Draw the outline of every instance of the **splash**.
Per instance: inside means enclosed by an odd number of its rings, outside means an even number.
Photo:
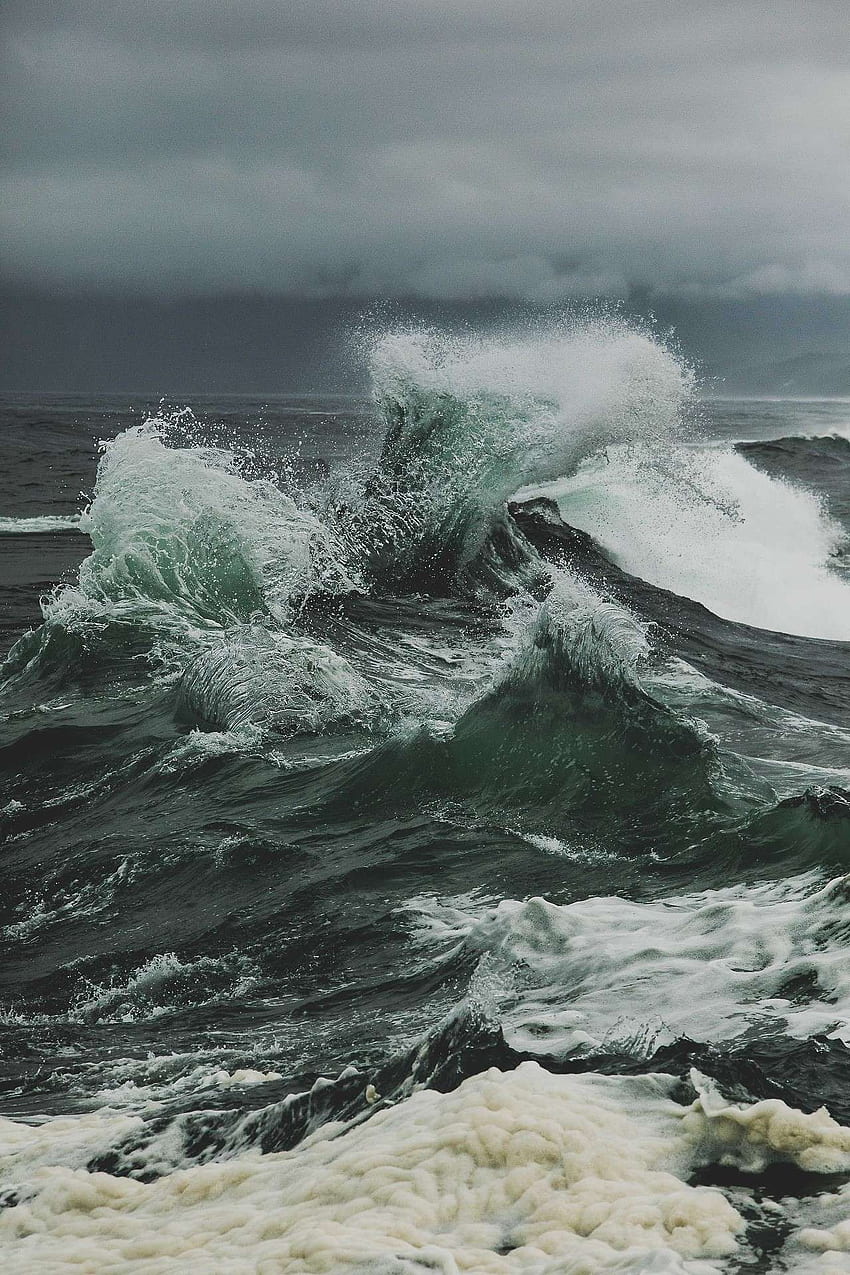
[[[258,617],[285,623],[300,599],[317,590],[341,591],[354,587],[343,561],[340,544],[329,529],[268,481],[243,479],[231,452],[211,448],[166,446],[168,419],[156,418],[129,429],[104,447],[93,501],[80,523],[93,542],[93,553],[81,565],[78,585],[59,590],[45,605],[45,619],[72,631],[102,628],[112,623],[143,624],[176,636],[198,636]]]
[[[523,485],[543,482],[574,471],[579,462],[604,444],[670,436],[675,431],[692,385],[690,376],[677,359],[654,340],[617,322],[551,330],[520,339],[451,338],[442,333],[420,331],[385,335],[374,343],[370,356],[374,401],[386,432],[383,456],[359,525],[372,569],[381,577],[426,579],[433,587],[444,586],[480,552],[508,497]]]

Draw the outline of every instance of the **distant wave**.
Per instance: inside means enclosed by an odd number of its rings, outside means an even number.
[[[71,531],[78,532],[82,530],[80,514],[62,516],[52,515],[44,515],[28,517],[0,516],[0,535],[40,534],[45,533]]]

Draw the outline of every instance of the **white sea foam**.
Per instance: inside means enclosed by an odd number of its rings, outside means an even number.
[[[600,1272],[708,1275],[742,1249],[744,1220],[718,1189],[686,1185],[688,1176],[704,1164],[721,1163],[753,1174],[772,1162],[790,1162],[817,1174],[850,1170],[850,1133],[822,1111],[807,1116],[774,1099],[749,1105],[728,1103],[697,1073],[691,1074],[698,1098],[688,1106],[674,1099],[678,1082],[670,1077],[555,1076],[530,1062],[504,1074],[493,1068],[466,1081],[453,1094],[424,1090],[354,1126],[326,1125],[292,1152],[242,1156],[180,1171],[150,1183],[84,1171],[80,1157],[104,1135],[103,1117],[79,1116],[76,1130],[35,1129],[9,1121],[0,1121],[0,1142],[21,1201],[0,1213],[0,1234],[8,1260],[55,1273],[83,1269],[131,1272],[210,1271],[238,1275],[267,1267],[297,1275],[365,1272],[474,1271],[480,1275],[595,1275]],[[809,1227],[794,1240],[802,1248],[844,1240],[840,1230],[817,1242]],[[109,1116],[117,1134],[132,1118]]]
[[[850,1186],[845,1186],[837,1191],[783,1201],[787,1215],[794,1228],[784,1250],[789,1264],[787,1268],[797,1275],[847,1275],[850,1270]]]
[[[645,1052],[683,1036],[711,1042],[782,1031],[799,1038],[823,1032],[850,1043],[850,906],[845,878],[823,885],[811,874],[793,881],[705,892],[644,904],[614,897],[596,898],[559,906],[538,898],[469,911],[435,901],[418,901],[421,938],[453,952],[459,943],[483,955],[491,983],[502,990],[492,1000],[508,1042],[519,1050],[546,1055],[565,1055],[603,1049]]]
[[[516,832],[522,839],[544,853],[578,863],[593,865],[622,863],[622,856],[606,850],[600,846],[590,845],[584,839],[577,837],[573,840],[566,840],[549,835],[541,834]]]
[[[273,1070],[263,1071],[249,1067],[237,1067],[232,1071],[213,1062],[199,1063],[174,1075],[178,1065],[172,1062],[172,1069],[165,1079],[147,1084],[132,1076],[113,1085],[105,1085],[97,1091],[96,1098],[111,1107],[122,1106],[137,1107],[163,1103],[186,1094],[202,1094],[210,1091],[234,1088],[249,1088],[282,1080],[282,1074]],[[149,1059],[146,1063],[135,1063],[135,1071],[148,1074],[154,1069]],[[165,1072],[164,1062],[171,1061],[159,1059],[160,1071]],[[183,1055],[182,1059],[194,1057]]]
[[[0,535],[38,534],[71,531],[78,532],[82,530],[81,523],[81,514],[63,516],[55,515],[42,515],[26,517],[22,516],[6,516],[0,517]]]
[[[53,1166],[60,1165],[70,1170],[83,1170],[90,1159],[107,1152],[123,1139],[136,1133],[143,1127],[143,1120],[139,1115],[117,1112],[105,1107],[89,1114],[36,1119],[26,1122],[0,1117],[0,1188],[23,1186]]]
[[[592,535],[613,560],[634,575],[702,603],[724,618],[778,631],[844,640],[850,639],[850,585],[828,564],[844,533],[827,517],[816,495],[758,471],[736,452],[714,449],[662,457],[656,449],[609,447],[605,455],[588,460],[572,475],[547,490],[557,499],[564,521]]]

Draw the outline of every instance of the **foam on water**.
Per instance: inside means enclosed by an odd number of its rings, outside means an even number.
[[[699,1041],[718,1042],[783,1032],[799,1039],[824,1032],[850,1044],[850,965],[847,946],[850,927],[847,878],[821,885],[810,875],[790,881],[701,892],[657,902],[640,903],[614,897],[598,897],[558,906],[538,897],[522,902],[507,900],[476,914],[435,902],[419,903],[423,938],[454,951],[458,943],[483,955],[493,987],[503,987],[493,1003],[510,1046],[524,1052],[561,1056],[603,1049],[648,1053],[683,1036]]]
[[[0,535],[40,534],[70,531],[77,532],[82,530],[81,523],[81,514],[67,516],[49,515],[42,515],[26,517],[22,516],[10,516],[0,517]]]
[[[40,1128],[0,1121],[0,1152],[14,1203],[0,1214],[0,1233],[8,1259],[59,1272],[87,1267],[118,1272],[215,1271],[230,1275],[265,1266],[301,1275],[371,1271],[410,1275],[423,1269],[501,1275],[589,1275],[600,1272],[708,1275],[745,1248],[745,1220],[717,1188],[687,1185],[687,1179],[702,1166],[718,1163],[754,1174],[772,1163],[792,1164],[812,1173],[850,1172],[850,1133],[822,1111],[807,1116],[776,1100],[747,1104],[727,1103],[699,1073],[692,1073],[694,1101],[681,1101],[679,1082],[670,1077],[556,1076],[528,1061],[512,1071],[487,1070],[448,1094],[426,1089],[351,1126],[325,1125],[294,1152],[251,1155],[177,1171],[148,1184],[86,1170],[80,1162],[105,1133],[119,1134],[133,1117],[92,1115]],[[840,1246],[844,1235],[804,1228],[793,1239],[802,1252]]]
[[[846,1275],[850,1268],[850,1186],[846,1186],[835,1192],[827,1192],[799,1199],[790,1199],[783,1202],[793,1229],[785,1248],[790,1268],[797,1275]]]

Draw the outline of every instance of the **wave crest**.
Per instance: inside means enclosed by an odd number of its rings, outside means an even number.
[[[493,520],[516,489],[571,473],[582,459],[608,443],[668,437],[676,428],[691,389],[691,376],[677,359],[654,340],[617,321],[599,322],[580,327],[556,329],[519,339],[452,338],[437,332],[391,333],[374,342],[370,357],[374,401],[387,433],[381,461],[360,520],[369,562],[379,577],[411,575],[442,587],[482,548]]]
[[[131,428],[104,446],[93,500],[80,525],[91,537],[94,551],[81,565],[78,585],[61,589],[45,604],[45,619],[71,630],[103,627],[111,622],[144,623],[182,635],[220,629],[261,615],[284,621],[302,597],[318,590],[345,591],[354,587],[338,537],[319,520],[266,480],[248,481],[241,476],[231,453],[217,449],[168,447],[164,439],[168,420],[157,418]]]

